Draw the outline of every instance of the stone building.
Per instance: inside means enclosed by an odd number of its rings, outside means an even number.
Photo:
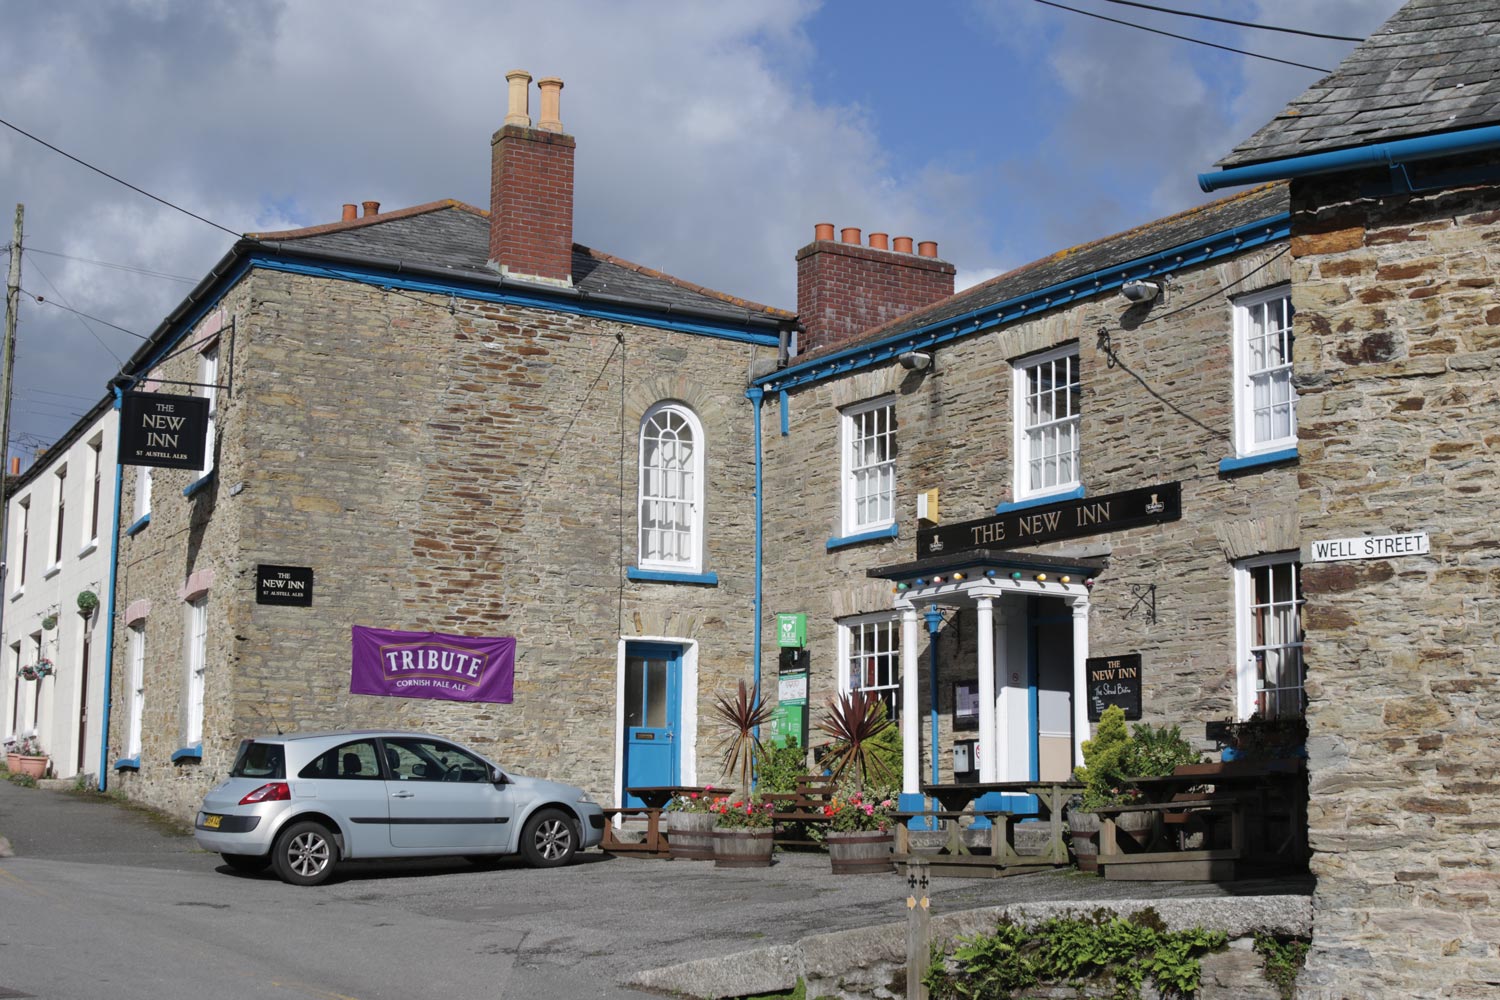
[[[6,547],[0,692],[0,729],[7,745],[28,737],[39,743],[54,777],[100,774],[105,721],[107,608],[112,586],[110,560],[115,508],[117,415],[105,398],[83,415],[58,442],[13,476],[6,492]]]
[[[1495,293],[1500,230],[1500,12],[1491,2],[1412,0],[1326,77],[1201,178],[1205,189],[1290,178],[1292,298],[1296,311],[1296,380],[1301,409],[1298,511],[1304,536],[1311,787],[1310,833],[1317,884],[1313,946],[1298,994],[1307,997],[1490,997],[1500,994],[1500,786],[1496,726],[1500,721],[1500,548],[1495,511],[1500,435],[1500,307]]]
[[[527,73],[510,74],[510,113],[492,141],[492,201],[488,211],[447,200],[384,213],[371,201],[330,224],[240,240],[127,364],[122,388],[190,391],[211,399],[210,446],[203,469],[128,468],[124,474],[114,643],[113,784],[134,798],[187,815],[230,765],[239,739],[259,732],[390,726],[434,730],[468,742],[520,771],[575,783],[612,802],[630,785],[717,779],[704,707],[743,673],[753,654],[753,410],[743,392],[756,357],[774,357],[791,314],[728,297],[575,243],[572,234],[573,138],[561,130],[557,80],[541,80],[542,116],[531,124]],[[516,638],[513,704],[423,700],[350,693],[351,626]],[[311,606],[259,603],[256,577],[270,566],[312,572]]]
[[[1070,774],[1097,708],[1084,693],[1135,701],[1147,721],[1178,724],[1199,739],[1206,720],[1300,714],[1296,399],[1290,384],[1286,188],[1271,185],[1046,258],[956,295],[931,294],[921,308],[871,330],[835,311],[803,312],[801,339],[817,347],[754,383],[763,425],[765,608],[806,615],[810,705],[856,687],[875,691],[902,722],[905,794],[930,781],[1062,779]],[[898,273],[883,284],[902,288],[901,269],[933,263],[883,249],[833,242],[829,225],[798,259],[847,254]],[[1117,660],[1118,685],[1091,689],[1085,670],[1093,657]],[[828,300],[802,286],[798,302]],[[762,672],[778,667],[768,649]]]

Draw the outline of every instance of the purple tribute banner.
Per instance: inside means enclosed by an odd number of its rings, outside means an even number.
[[[430,632],[408,632],[355,626],[352,631],[351,692],[369,695],[479,702],[512,703],[516,641],[512,638],[474,638]]]

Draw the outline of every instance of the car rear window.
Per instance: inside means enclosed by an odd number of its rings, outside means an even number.
[[[247,740],[242,742],[234,765],[230,773],[230,777],[280,779],[285,779],[284,744]]]

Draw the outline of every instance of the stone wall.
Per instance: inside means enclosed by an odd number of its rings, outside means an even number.
[[[865,570],[915,559],[916,493],[938,487],[944,524],[991,516],[997,503],[1012,499],[1012,361],[1067,341],[1079,343],[1082,384],[1081,476],[1089,496],[1181,480],[1183,518],[1177,522],[1110,533],[1038,547],[1056,555],[1108,554],[1110,564],[1091,593],[1090,655],[1142,652],[1146,720],[1180,724],[1186,735],[1202,740],[1204,722],[1234,714],[1235,623],[1232,560],[1297,547],[1295,465],[1271,465],[1223,476],[1218,463],[1232,452],[1232,354],[1230,297],[1283,283],[1289,278],[1284,243],[1176,273],[1166,298],[1145,309],[1110,294],[949,344],[937,350],[930,371],[908,372],[893,364],[794,389],[789,398],[789,434],[781,435],[776,400],[769,395],[762,412],[765,460],[765,609],[769,612],[807,611],[812,672],[810,703],[816,710],[835,692],[838,617],[893,608],[892,584],[868,579]],[[896,399],[898,538],[827,550],[827,541],[840,531],[840,407],[887,394]],[[949,774],[950,681],[975,677],[974,612],[969,608],[948,624],[939,644],[942,771]],[[922,630],[920,701],[926,748],[928,652],[925,623]],[[762,669],[774,677],[777,649],[766,648]],[[1141,595],[1155,587],[1155,621]]]
[[[1500,312],[1494,293],[1500,241],[1500,189],[1492,187],[1375,199],[1362,196],[1357,185],[1372,178],[1293,183],[1293,243],[1303,454],[1299,511],[1308,540],[1423,530],[1429,534],[1430,554],[1396,559],[1323,563],[1305,567],[1311,782],[1310,833],[1317,876],[1314,946],[1299,996],[1325,998],[1380,996],[1493,997],[1500,991],[1500,878],[1493,861],[1500,844],[1500,755],[1494,734],[1499,723],[1500,555],[1494,514],[1500,439]]]
[[[122,601],[152,599],[146,752],[125,788],[156,805],[185,813],[226,770],[238,739],[279,726],[289,731],[393,726],[429,730],[467,742],[524,773],[578,783],[603,800],[614,799],[619,639],[645,635],[697,642],[696,700],[685,709],[698,780],[719,779],[705,717],[710,697],[750,671],[753,580],[752,424],[743,384],[752,349],[728,340],[638,327],[573,315],[383,290],[359,284],[256,270],[239,283],[227,307],[239,317],[234,397],[221,408],[221,470],[211,490],[186,502],[168,475],[150,525],[122,548]],[[695,409],[707,436],[707,570],[717,573],[718,586],[627,582],[623,567],[634,564],[639,424],[646,407],[664,398],[677,398]],[[351,625],[517,637],[515,704],[472,704],[354,695],[348,691]],[[167,765],[181,694],[179,588],[187,571],[208,564],[218,572],[211,599],[210,697],[202,765]],[[311,566],[316,574],[313,608],[261,606],[253,598],[258,563]]]

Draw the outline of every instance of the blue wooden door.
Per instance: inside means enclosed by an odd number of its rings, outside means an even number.
[[[624,783],[626,788],[674,785],[679,783],[679,754],[681,695],[681,648],[673,645],[650,643],[629,643],[626,652],[624,696],[625,747]],[[639,799],[626,793],[625,806],[642,805]]]

